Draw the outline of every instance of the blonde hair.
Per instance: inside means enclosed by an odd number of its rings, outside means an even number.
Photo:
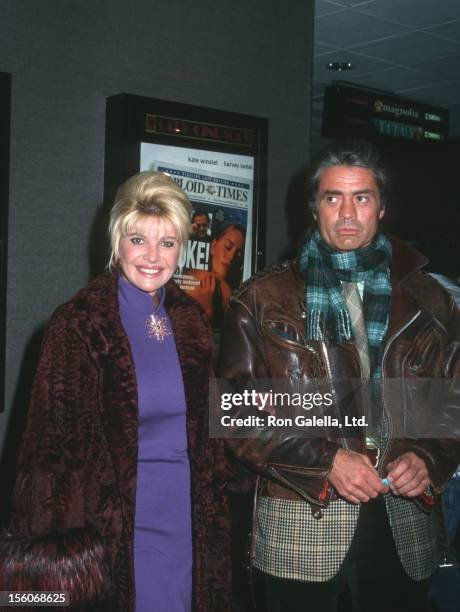
[[[119,258],[119,248],[121,239],[129,234],[136,225],[152,217],[168,221],[172,224],[177,233],[177,238],[181,247],[185,245],[190,234],[192,205],[178,184],[174,182],[170,176],[162,172],[150,171],[145,171],[137,174],[126,181],[118,190],[115,197],[115,201],[110,213],[109,232],[111,251],[109,263],[109,269],[113,269]]]

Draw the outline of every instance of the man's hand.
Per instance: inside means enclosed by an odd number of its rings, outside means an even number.
[[[389,478],[391,488],[394,494],[409,497],[415,497],[421,495],[431,483],[425,461],[414,453],[410,451],[403,454],[387,465],[387,477]]]
[[[382,493],[389,492],[389,488],[382,484],[381,480],[376,470],[367,456],[353,451],[343,449],[339,449],[337,453],[328,480],[342,498],[353,503],[366,502]]]

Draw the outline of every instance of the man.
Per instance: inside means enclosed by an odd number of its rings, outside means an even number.
[[[191,240],[197,240],[207,242],[209,242],[208,229],[209,224],[209,220],[208,213],[202,209],[195,209],[192,215],[192,233],[190,237]]]
[[[311,207],[318,227],[307,235],[295,262],[277,264],[245,283],[232,299],[227,317],[221,353],[220,376],[253,383],[257,379],[285,379],[287,383],[307,386],[312,379],[325,379],[333,391],[343,379],[364,379],[372,390],[389,379],[455,377],[460,373],[460,316],[446,292],[420,270],[427,261],[421,254],[378,231],[384,213],[388,179],[377,150],[366,142],[353,141],[331,144],[318,158],[310,177]],[[235,455],[262,477],[256,506],[252,563],[264,574],[269,612],[336,612],[340,596],[347,582],[353,598],[354,610],[365,612],[387,611],[422,612],[426,604],[426,581],[438,564],[435,528],[431,514],[420,506],[432,505],[434,493],[440,493],[455,468],[459,450],[456,440],[406,438],[393,430],[398,419],[385,384],[383,398],[371,390],[363,395],[381,417],[372,438],[364,427],[350,437],[331,429],[322,437],[300,438],[267,426],[255,427],[250,437],[229,440]],[[364,410],[357,400],[346,408],[358,417]],[[456,398],[446,398],[446,408],[455,414]]]

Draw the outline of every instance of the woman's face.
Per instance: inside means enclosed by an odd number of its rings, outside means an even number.
[[[121,238],[119,249],[119,263],[126,279],[137,288],[153,296],[159,288],[166,284],[172,276],[176,269],[180,252],[180,246],[175,228],[169,220],[153,217],[148,217],[139,222],[132,230],[130,234]]]
[[[239,229],[233,228],[223,233],[219,238],[212,241],[211,244],[212,266],[212,271],[218,279],[225,279],[228,273],[231,264],[235,256],[241,256],[243,251],[244,241],[244,237],[242,233]]]

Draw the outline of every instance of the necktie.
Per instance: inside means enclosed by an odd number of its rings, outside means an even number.
[[[343,282],[343,289],[346,305],[348,309],[354,334],[356,346],[361,364],[362,378],[368,379],[370,375],[370,362],[368,344],[367,331],[363,311],[363,307],[357,284],[352,282]]]
[[[362,378],[369,381],[370,373],[370,362],[368,345],[367,330],[364,317],[362,302],[357,283],[347,282],[343,282],[343,289],[346,305],[348,309],[355,338],[355,343],[361,364]],[[380,450],[388,436],[388,419],[382,403],[383,402],[371,400],[372,392],[369,386],[370,395],[366,394],[367,400],[365,410],[369,424],[366,437],[366,448],[377,449],[376,466],[380,455]]]

